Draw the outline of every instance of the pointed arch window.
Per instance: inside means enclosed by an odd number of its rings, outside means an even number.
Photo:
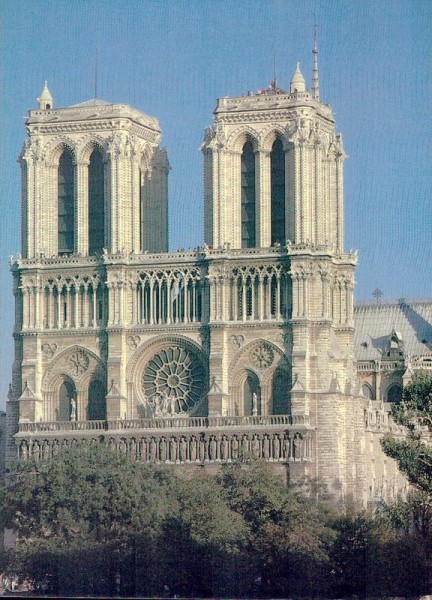
[[[58,254],[68,254],[73,253],[74,249],[75,235],[75,192],[74,169],[72,154],[67,148],[62,154],[59,161],[58,174]]]
[[[291,378],[285,371],[277,370],[273,376],[272,385],[272,414],[291,414],[291,400],[290,396],[291,382]]]
[[[88,213],[89,233],[89,254],[101,253],[105,243],[104,239],[105,221],[104,174],[104,168],[103,159],[100,151],[96,148],[92,153],[90,158],[88,184],[89,184],[88,203],[89,215]]]
[[[252,143],[249,141],[244,144],[241,159],[241,224],[242,248],[250,248],[256,246],[256,200],[255,177],[255,156]]]
[[[255,414],[261,414],[261,389],[259,381],[257,376],[249,370],[243,387],[243,399],[244,415],[249,416]]]
[[[60,387],[59,392],[58,419],[59,421],[63,421],[76,420],[76,392],[75,385],[70,381],[64,381]]]
[[[282,143],[280,139],[276,139],[273,144],[270,157],[271,167],[271,244],[285,244],[285,157]]]
[[[102,382],[97,380],[93,380],[90,384],[89,388],[88,399],[88,420],[102,420],[106,419],[106,391],[105,387]]]

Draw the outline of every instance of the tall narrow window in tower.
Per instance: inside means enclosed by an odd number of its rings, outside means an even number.
[[[88,179],[89,185],[88,205],[89,209],[89,254],[101,253],[104,246],[104,227],[105,213],[104,190],[104,166],[102,156],[99,150],[95,149],[91,155],[89,166],[89,175]]]
[[[274,245],[276,243],[283,244],[285,241],[285,158],[282,143],[280,139],[276,139],[272,146],[271,157],[271,244]]]
[[[72,155],[70,151],[65,149],[60,158],[58,171],[58,254],[73,253],[74,249],[75,227],[74,219],[75,207],[74,208],[75,200],[74,168]]]
[[[242,233],[242,248],[248,248],[255,247],[256,243],[256,213],[255,204],[256,200],[255,183],[255,157],[252,143],[249,141],[244,144],[241,159],[241,211]]]

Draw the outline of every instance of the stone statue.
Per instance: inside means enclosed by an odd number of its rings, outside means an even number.
[[[220,443],[221,455],[221,459],[225,461],[229,460],[228,459],[228,441],[226,437],[227,436],[223,436]]]
[[[156,455],[157,449],[156,442],[154,437],[152,437],[149,446],[149,458],[151,461],[155,461],[156,459]]]
[[[199,442],[199,460],[203,463],[206,458],[206,441],[204,436],[202,436]]]
[[[190,459],[191,461],[195,461],[197,458],[197,442],[195,436],[192,436],[192,437],[189,444],[190,448],[189,451]]]
[[[280,456],[280,440],[278,434],[275,434],[273,441],[273,456],[275,460],[279,460]]]
[[[72,397],[70,400],[70,421],[76,421],[77,417],[76,408],[76,402],[74,398]]]
[[[137,445],[135,439],[136,438],[131,438],[130,443],[130,455],[132,460],[134,460],[136,459],[137,451]]]
[[[27,460],[28,458],[28,449],[26,441],[22,442],[20,449],[21,449],[21,457],[24,459],[22,460]]]
[[[177,458],[177,442],[175,438],[173,437],[171,437],[169,445],[170,447],[170,461],[172,462],[176,462]]]
[[[239,455],[239,444],[238,440],[236,436],[234,436],[231,442],[231,455],[233,460],[234,460],[238,459]]]
[[[251,450],[253,455],[257,457],[259,456],[260,444],[259,440],[257,435],[255,434],[251,442]]]
[[[180,441],[179,448],[180,460],[181,462],[185,462],[187,458],[187,443],[184,437],[182,437]]]
[[[270,457],[270,443],[268,435],[267,434],[264,436],[263,443],[263,456],[266,460],[267,459]]]
[[[256,393],[257,392],[253,392],[252,397],[252,415],[255,416],[258,414],[258,397]]]
[[[165,437],[162,437],[159,443],[160,453],[160,460],[163,462],[167,460],[167,443]]]
[[[216,440],[213,435],[210,440],[209,449],[210,460],[215,460],[217,457],[217,444]]]
[[[294,437],[293,444],[293,448],[294,460],[299,460],[301,459],[303,440],[300,433],[296,433]]]

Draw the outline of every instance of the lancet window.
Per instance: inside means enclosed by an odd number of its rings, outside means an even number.
[[[89,254],[101,253],[104,246],[105,210],[104,185],[104,166],[102,156],[99,150],[95,149],[91,155],[89,166],[88,189],[88,201],[89,245]]]
[[[285,371],[277,370],[273,376],[272,385],[272,414],[291,414],[291,402],[290,398],[291,380],[289,376]]]
[[[75,240],[75,194],[74,171],[74,166],[71,152],[66,148],[60,157],[58,171],[58,250],[59,254],[68,254],[73,253]]]
[[[271,169],[271,244],[285,244],[285,157],[281,140],[277,139],[273,144],[270,157]]]
[[[88,397],[88,420],[102,420],[106,419],[106,389],[102,382],[97,380],[93,380],[90,384],[89,388]]]
[[[43,297],[43,325],[45,329],[62,329],[95,327],[103,324],[106,317],[106,313],[104,297],[104,291],[101,284],[86,278],[76,281],[71,279],[58,281],[51,279],[45,286]],[[34,323],[30,323],[29,328],[33,327]]]
[[[187,273],[179,272],[141,273],[136,288],[132,310],[132,322],[140,324],[154,324],[198,322],[202,320],[203,302],[203,285],[197,272]]]
[[[229,318],[234,321],[267,320],[290,318],[292,303],[291,281],[288,274],[271,268],[251,268],[249,269],[234,269],[231,276],[230,285],[230,311]]]
[[[244,144],[241,159],[241,226],[242,248],[250,248],[256,246],[256,200],[255,177],[255,156],[252,143],[249,141]]]

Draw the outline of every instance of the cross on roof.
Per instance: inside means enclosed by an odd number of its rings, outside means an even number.
[[[381,303],[380,302],[381,297],[383,294],[383,292],[378,288],[376,288],[373,292],[372,294],[373,296],[376,300],[377,304]]]

